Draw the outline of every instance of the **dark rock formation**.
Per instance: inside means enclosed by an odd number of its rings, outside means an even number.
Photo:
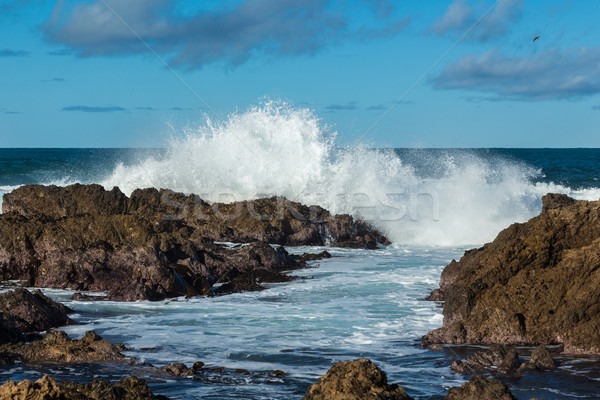
[[[517,400],[510,392],[507,386],[498,380],[481,377],[477,375],[472,375],[470,381],[471,382],[464,383],[461,387],[455,388],[451,388],[445,398],[447,400]]]
[[[44,363],[49,362],[70,363],[83,362],[87,363],[92,362],[134,362],[133,360],[122,355],[119,347],[115,346],[109,342],[104,340],[98,335],[92,331],[87,332],[81,340],[71,340],[64,331],[54,331],[49,333],[43,339],[29,343],[7,344],[0,346],[0,354],[4,354],[26,363]]]
[[[330,253],[324,250],[320,253],[316,254],[308,253],[303,253],[300,257],[300,261],[305,262],[310,261],[314,261],[331,258],[332,257]]]
[[[0,398],[7,399],[50,400],[169,400],[164,396],[157,396],[152,393],[144,380],[134,377],[123,378],[117,382],[113,384],[107,381],[93,381],[87,384],[68,382],[58,383],[48,376],[44,377],[34,382],[27,380],[16,383],[10,381],[0,386]]]
[[[521,363],[519,356],[514,347],[510,346],[493,345],[487,350],[476,352],[465,360],[458,361],[451,364],[451,369],[456,372],[470,374],[486,368],[495,367],[504,373],[514,372],[520,367]]]
[[[192,375],[195,373],[195,369],[193,367],[192,369],[188,368],[185,364],[181,363],[175,363],[166,366],[162,369],[163,371],[168,373],[169,374],[177,376],[187,376]]]
[[[544,211],[538,216],[525,223],[512,225],[500,233],[494,241],[478,249],[467,251],[459,262],[453,261],[443,270],[440,286],[445,301],[443,327],[427,334],[423,339],[424,345],[435,343],[461,343],[531,345],[546,344],[564,344],[565,353],[600,354],[600,331],[596,325],[600,315],[600,202],[575,201],[563,195],[548,195],[543,198]]]
[[[45,331],[51,328],[74,323],[67,314],[72,312],[68,307],[56,302],[44,295],[41,291],[37,290],[30,292],[28,290],[19,288],[2,294],[0,294],[0,344],[25,340],[26,338],[25,334],[34,332]]]
[[[364,358],[352,361],[348,361],[340,362],[331,367],[329,371],[316,383],[310,386],[303,400],[407,400],[411,399],[399,385],[388,385],[385,373],[369,360]]]
[[[387,239],[364,222],[356,221],[349,215],[332,215],[326,210],[318,206],[308,207],[299,203],[276,197],[227,204],[215,203],[210,205],[195,195],[186,195],[167,190],[137,189],[128,199],[117,187],[108,192],[98,185],[80,185],[76,184],[65,188],[53,186],[24,186],[4,196],[3,213],[14,212],[28,218],[43,216],[53,219],[83,215],[114,216],[119,215],[154,216],[153,222],[165,220],[185,221],[185,225],[193,226],[200,236],[214,240],[241,243],[260,241],[283,245],[322,245],[329,244],[341,247],[359,247],[374,248],[378,243],[389,244]]]
[[[363,358],[352,361],[338,362],[316,383],[310,386],[303,400],[408,400],[413,399],[406,394],[403,388],[397,385],[388,385],[386,375],[368,359]],[[445,398],[447,400],[516,400],[509,391],[508,387],[498,380],[481,377],[473,374],[470,381],[457,388],[451,388]]]
[[[555,362],[551,354],[548,350],[544,345],[540,345],[532,352],[530,361],[525,363],[521,365],[521,369],[530,370],[547,370],[556,368]]]
[[[98,185],[73,185],[64,188],[52,186],[24,186],[4,196],[3,213],[0,217],[0,280],[23,280],[31,286],[109,292],[109,299],[130,301],[139,300],[157,300],[179,296],[211,295],[213,284],[231,283],[219,293],[244,290],[261,290],[260,282],[280,282],[289,280],[281,271],[303,267],[304,263],[281,248],[274,249],[266,243],[305,244],[322,244],[325,236],[338,245],[364,247],[372,247],[387,240],[367,226],[347,216],[331,216],[325,209],[308,207],[276,198],[224,205],[218,204],[211,206],[194,196],[153,189],[135,190],[129,199],[116,188],[108,192]],[[233,249],[215,244],[214,240],[253,243]],[[316,236],[307,235],[308,231],[314,232]],[[318,232],[332,232],[324,236]]]

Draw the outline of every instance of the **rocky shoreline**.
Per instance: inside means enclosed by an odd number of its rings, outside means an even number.
[[[458,262],[453,260],[442,272],[440,286],[429,298],[443,301],[444,326],[425,335],[422,340],[425,346],[444,344],[494,344],[527,346],[550,345],[561,346],[563,354],[580,355],[600,355],[600,330],[597,325],[600,315],[600,202],[576,201],[564,195],[549,194],[543,197],[543,210],[541,214],[522,224],[516,223],[498,234],[496,239],[480,248],[467,251]]]
[[[329,253],[290,255],[281,245],[331,244],[372,249],[389,242],[380,233],[348,216],[333,216],[319,207],[308,207],[276,198],[224,205],[209,205],[196,197],[152,189],[136,191],[128,198],[116,188],[109,192],[96,185],[76,185],[65,187],[25,186],[5,196],[0,223],[0,279],[24,281],[28,286],[107,292],[107,299],[124,301],[155,300],[181,296],[221,295],[262,289],[261,283],[290,281],[285,271],[307,267],[305,262],[330,257]],[[544,209],[540,215],[523,224],[513,224],[480,249],[467,251],[458,262],[453,260],[443,271],[439,287],[429,299],[443,302],[444,325],[422,337],[422,345],[436,350],[447,344],[473,344],[492,346],[451,364],[452,371],[472,375],[469,382],[449,390],[445,399],[514,399],[506,384],[477,374],[513,375],[556,368],[549,345],[565,354],[599,354],[600,332],[595,324],[600,312],[600,202],[576,201],[565,196],[549,194],[543,198]],[[122,354],[126,347],[112,344],[90,330],[78,341],[53,328],[76,323],[68,316],[72,310],[37,291],[18,289],[0,295],[0,364],[23,363],[123,363],[142,367],[137,361]],[[412,399],[401,386],[387,383],[386,374],[367,359],[336,363],[305,395],[305,400],[338,399]],[[167,399],[151,392],[144,380],[133,377],[114,383],[96,380],[90,383],[58,382],[46,376],[37,381],[8,382],[0,387],[0,398],[65,399]],[[190,367],[178,362],[159,369],[146,364],[158,374],[187,377],[206,372],[202,361]],[[525,363],[514,346],[538,346]],[[247,245],[225,245],[220,242],[246,241]],[[285,377],[283,371],[273,371],[274,376]],[[225,211],[236,219],[222,219]],[[75,298],[86,298],[85,294],[76,294]],[[240,368],[236,374],[250,373]]]
[[[152,301],[181,296],[214,295],[261,289],[260,282],[284,282],[292,279],[283,272],[306,267],[305,258],[290,256],[282,246],[274,248],[270,244],[311,245],[329,244],[344,247],[376,248],[379,243],[389,243],[386,238],[363,222],[356,221],[349,215],[333,215],[318,206],[309,207],[277,198],[230,204],[207,204],[196,196],[155,189],[135,190],[129,198],[116,188],[108,192],[98,185],[76,185],[66,187],[46,186],[24,186],[4,196],[3,213],[0,217],[0,280],[20,280],[32,287],[108,292],[108,299],[125,301],[146,300]],[[218,242],[250,243],[231,248]]]

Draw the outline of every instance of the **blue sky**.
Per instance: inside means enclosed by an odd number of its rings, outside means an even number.
[[[364,144],[383,147],[600,147],[600,34],[597,22],[600,12],[599,0],[459,0],[431,1],[349,0],[239,0],[215,1],[133,0],[45,1],[36,0],[0,0],[0,147],[158,147],[172,132],[203,120],[205,113],[217,120],[236,110],[242,111],[267,99],[281,100],[310,109],[338,132],[339,145]]]

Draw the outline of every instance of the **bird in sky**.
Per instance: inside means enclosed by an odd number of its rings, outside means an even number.
[[[540,39],[540,36],[536,36],[533,38],[533,42],[535,42],[535,41]]]

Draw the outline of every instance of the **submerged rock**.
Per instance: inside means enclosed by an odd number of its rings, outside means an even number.
[[[7,399],[50,400],[158,400],[168,400],[167,397],[153,394],[144,380],[139,378],[133,377],[124,378],[113,384],[107,381],[101,381],[95,380],[86,384],[71,382],[66,382],[58,383],[48,376],[44,377],[34,382],[27,380],[16,383],[10,381],[0,386],[0,398]]]
[[[29,343],[7,344],[0,346],[0,354],[4,354],[8,355],[12,358],[28,363],[41,363],[52,362],[67,363],[114,362],[123,362],[134,363],[133,359],[128,358],[121,354],[122,349],[103,339],[93,331],[88,331],[81,340],[71,340],[66,333],[62,331],[54,331],[49,333],[42,339]]]
[[[329,371],[314,384],[309,388],[303,400],[410,400],[411,398],[405,393],[404,389],[396,385],[388,385],[386,374],[369,360],[365,358],[361,358],[353,361],[348,361],[340,362],[331,367]]]
[[[355,221],[349,216],[333,216],[319,207],[311,208],[279,198],[265,199],[249,202],[210,205],[193,195],[187,196],[169,191],[152,189],[137,190],[128,198],[116,188],[108,192],[98,185],[76,185],[66,187],[46,186],[24,186],[4,196],[3,213],[0,217],[0,280],[21,280],[32,286],[70,289],[80,291],[106,291],[110,299],[128,301],[161,299],[180,296],[212,295],[214,284],[231,283],[219,293],[247,290],[261,290],[260,282],[280,282],[288,280],[283,271],[304,267],[305,263],[280,248],[273,248],[268,243],[293,244],[323,244],[326,236],[333,244],[342,246],[373,247],[373,242],[386,242],[385,238],[361,222]],[[215,240],[235,242],[252,242],[246,246],[232,248],[215,244]],[[310,230],[316,232],[313,236],[302,233]]]
[[[449,389],[448,395],[444,398],[447,400],[517,400],[511,393],[508,387],[498,380],[473,375],[469,382],[464,383],[461,387]]]
[[[505,373],[514,372],[520,367],[521,363],[519,356],[514,347],[510,346],[493,345],[487,350],[476,352],[465,360],[458,361],[451,364],[451,369],[456,372],[463,373],[474,373],[486,368],[494,367]]]
[[[37,290],[30,292],[25,289],[19,288],[0,295],[0,344],[26,340],[25,334],[47,330],[51,328],[76,323],[69,318],[67,314],[73,312],[68,307],[56,302],[44,295],[41,291]]]
[[[423,344],[442,343],[507,344],[518,345],[563,344],[565,353],[600,354],[600,331],[597,327],[597,321],[600,316],[600,202],[576,201],[565,196],[549,194],[543,197],[544,212],[525,223],[517,223],[502,231],[494,241],[478,249],[467,251],[458,262],[452,261],[443,271],[440,283],[444,301],[444,326],[423,336]]]

